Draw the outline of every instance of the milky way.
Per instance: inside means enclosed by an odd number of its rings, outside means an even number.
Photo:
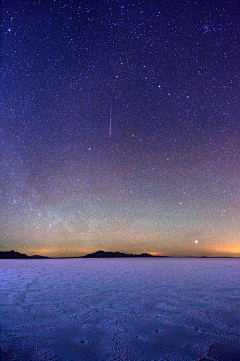
[[[238,1],[119,1],[115,0],[97,1],[34,1],[6,0],[3,4],[1,35],[1,63],[2,71],[1,94],[1,217],[0,244],[2,250],[13,249],[31,254],[60,255],[81,255],[98,249],[176,255],[240,255],[240,136],[238,111],[239,51]],[[108,131],[111,119],[111,137]]]

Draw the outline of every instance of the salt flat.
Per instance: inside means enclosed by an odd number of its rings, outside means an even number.
[[[240,360],[240,259],[169,259],[165,258],[145,259],[73,259],[51,260],[0,260],[0,295],[2,360],[37,361],[51,360],[58,361],[121,361],[125,360],[136,361],[208,360],[235,361]]]

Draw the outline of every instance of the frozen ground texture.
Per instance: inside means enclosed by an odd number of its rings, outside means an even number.
[[[1,334],[0,342],[2,351],[1,360],[38,361],[52,360],[57,361],[141,361],[203,360],[240,361],[240,259],[68,259],[63,260],[0,260],[0,300]]]

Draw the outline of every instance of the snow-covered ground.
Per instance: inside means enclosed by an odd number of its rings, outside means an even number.
[[[0,260],[0,307],[2,360],[37,361],[52,360],[57,361],[118,361],[202,360],[240,361],[240,259],[137,259],[76,259],[54,260]]]

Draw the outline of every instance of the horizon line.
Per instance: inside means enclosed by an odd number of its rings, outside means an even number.
[[[71,256],[49,256],[34,254],[30,256],[24,253],[19,252],[12,249],[9,251],[0,251],[0,253],[8,253],[12,252],[22,254],[20,255],[25,255],[31,259],[37,259],[33,257],[41,257],[38,259],[64,259],[85,258],[240,258],[240,256],[228,255],[215,256],[205,255],[175,255],[177,256],[171,255],[160,255],[152,254],[148,252],[138,253],[128,253],[117,251],[105,251],[101,250],[95,251],[91,253],[86,253],[85,255]],[[114,254],[118,253],[126,255],[126,257],[122,256],[108,257],[92,257],[90,256],[100,252]],[[149,256],[141,256],[145,254],[145,255],[148,254]]]

